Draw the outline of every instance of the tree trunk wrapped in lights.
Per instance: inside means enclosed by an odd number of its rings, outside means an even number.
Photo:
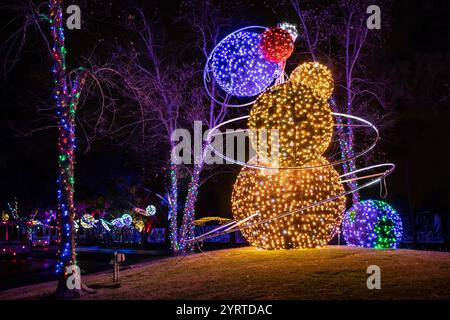
[[[66,70],[66,55],[64,31],[62,15],[62,0],[53,0],[49,2],[51,37],[53,42],[52,57],[54,64],[52,70],[54,78],[54,96],[57,106],[57,114],[59,118],[58,137],[59,156],[58,161],[59,166],[58,191],[59,250],[59,256],[56,271],[59,276],[57,292],[62,293],[66,292],[68,288],[66,283],[69,275],[66,270],[68,266],[76,265],[75,239],[74,222],[75,213],[74,198],[74,173],[75,157],[74,152],[76,147],[75,126],[75,117],[80,95],[88,72],[81,68],[78,71],[75,79],[72,84]]]
[[[177,178],[177,166],[171,157],[169,171],[169,187],[168,194],[169,210],[168,214],[169,218],[169,228],[170,236],[169,236],[172,252],[176,254],[179,250],[177,221],[178,213],[178,201]]]
[[[191,180],[188,187],[188,192],[184,209],[183,216],[183,222],[181,227],[180,238],[180,250],[185,251],[193,248],[186,240],[193,238],[195,235],[194,225],[195,209],[195,205],[197,198],[199,189],[200,181],[200,175],[202,171],[204,164],[203,157],[201,162],[195,166],[192,175]]]

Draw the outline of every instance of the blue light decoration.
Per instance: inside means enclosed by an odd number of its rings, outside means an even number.
[[[265,59],[260,48],[261,35],[259,33],[246,31],[239,31],[231,34],[221,41],[214,50],[211,56],[211,69],[214,77],[217,83],[226,93],[239,97],[251,97],[257,95],[265,90],[273,81],[276,76],[278,69],[278,65]]]
[[[110,228],[109,226],[109,222],[105,221],[107,220],[101,219],[100,220],[101,224],[104,229],[108,232],[112,230]]]
[[[112,219],[111,223],[114,227],[119,228],[121,228],[125,226],[123,220],[121,218],[117,218],[113,220]]]
[[[133,218],[128,214],[123,214],[121,218],[124,225],[125,226],[129,227],[129,225],[130,227],[133,221]]]
[[[145,213],[146,211],[147,216],[154,216],[156,213],[156,207],[153,205],[148,205],[146,208]]]
[[[119,218],[117,218],[111,221],[111,223],[114,227],[118,228],[127,227],[131,226],[133,219],[130,214],[124,214]]]
[[[393,248],[397,248],[402,236],[402,222],[400,217],[396,210],[384,201],[374,200],[364,200],[352,206],[346,213],[343,222],[343,232],[345,240],[349,246],[369,247],[378,249]]]

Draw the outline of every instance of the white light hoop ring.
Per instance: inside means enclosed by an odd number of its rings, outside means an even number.
[[[221,123],[210,130],[206,138],[207,143],[207,147],[212,151],[218,156],[231,164],[237,164],[246,167],[255,169],[266,170],[308,170],[317,168],[333,166],[337,165],[354,160],[362,156],[370,151],[375,147],[378,142],[380,138],[379,132],[375,125],[364,119],[351,115],[339,113],[332,112],[331,114],[335,116],[350,118],[355,120],[360,121],[365,124],[361,126],[363,126],[372,128],[376,132],[376,137],[373,142],[369,147],[353,156],[349,158],[340,160],[330,163],[322,165],[314,166],[300,166],[278,167],[265,166],[261,165],[256,165],[241,161],[230,158],[223,154],[217,151],[211,144],[211,139],[214,135],[213,133],[223,126],[234,122],[249,118],[249,115],[239,117],[232,119],[226,121]],[[335,124],[335,126],[342,126],[344,125]]]
[[[360,169],[341,175],[340,178],[360,172],[367,171],[375,168],[386,167],[390,167],[382,173],[375,174],[379,177],[372,180],[352,190],[349,190],[342,193],[326,199],[322,200],[301,208],[288,212],[284,212],[274,217],[265,219],[251,224],[245,224],[244,226],[236,228],[234,226],[226,230],[219,233],[215,233],[224,228],[224,226],[221,226],[208,232],[204,234],[188,240],[188,242],[197,242],[220,236],[226,234],[251,227],[257,225],[263,224],[292,214],[297,213],[316,206],[329,202],[341,197],[346,196],[364,188],[368,187],[374,184],[383,180],[395,170],[395,164],[391,163],[385,163],[381,164],[374,165]],[[236,225],[240,221],[235,221],[234,221]],[[342,180],[341,183],[345,183]],[[233,221],[229,223],[231,225]]]
[[[207,85],[211,82],[207,79],[210,79],[209,74],[211,71],[209,67],[210,60],[212,55],[220,44],[234,34],[244,30],[251,29],[262,29],[267,30],[267,27],[259,26],[248,26],[237,30],[231,33],[221,40],[214,48],[209,55],[205,64],[203,72],[203,79],[204,87],[210,99],[221,106],[233,108],[239,108],[249,106],[253,104],[256,100],[256,98],[249,102],[241,104],[228,104],[222,101],[217,100],[212,94],[209,89]],[[280,68],[278,65],[278,69],[275,73],[274,80],[279,76]],[[254,96],[258,96],[258,94]]]

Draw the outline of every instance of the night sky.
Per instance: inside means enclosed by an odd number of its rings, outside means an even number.
[[[397,81],[404,79],[414,80],[405,95],[395,100],[393,104],[396,112],[394,125],[386,132],[377,148],[383,149],[385,160],[397,164],[397,170],[387,179],[389,193],[387,198],[402,214],[413,210],[450,211],[450,142],[450,108],[448,96],[449,92],[450,66],[449,38],[450,32],[450,7],[447,1],[398,1],[393,4],[392,21],[385,49],[387,54],[386,68],[395,67],[410,71],[406,75],[398,75]],[[55,119],[41,119],[36,109],[36,101],[47,101],[51,93],[51,82],[48,57],[37,35],[31,37],[15,67],[0,81],[0,211],[6,209],[7,202],[17,197],[23,210],[39,207],[55,206],[57,169],[56,127],[31,133],[29,129],[46,126],[55,126]],[[144,170],[137,162],[133,154],[106,142],[94,144],[86,154],[83,139],[80,135],[76,174],[76,199],[82,200],[96,195],[108,196],[119,181],[131,181]],[[223,173],[202,186],[198,202],[199,216],[213,215],[230,216],[230,196],[236,173]],[[295,13],[286,10],[280,13],[271,10],[270,1],[262,1],[250,9],[246,8],[236,10],[236,28],[249,24],[261,24],[270,25],[285,19],[295,21]],[[73,31],[67,34],[69,56],[87,48],[97,34],[81,35]],[[150,12],[159,6],[163,23],[169,25],[178,8],[177,1],[165,1],[164,5],[152,5],[147,2],[145,9]],[[162,191],[161,176],[154,174],[150,184],[155,190]],[[363,193],[367,197],[378,197],[379,189],[376,185]],[[114,9],[119,11],[125,1],[112,1]],[[12,17],[10,12],[2,11],[2,21],[9,21]],[[176,33],[184,27],[176,24],[170,31],[176,39]],[[432,89],[441,86],[443,81],[447,84],[447,92]],[[106,39],[115,31],[99,31]],[[6,31],[1,32],[2,41],[6,36]],[[105,25],[98,24],[98,29]]]

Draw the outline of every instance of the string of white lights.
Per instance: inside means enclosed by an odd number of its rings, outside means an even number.
[[[209,131],[206,138],[207,146],[214,154],[232,164],[236,164],[245,167],[264,170],[308,170],[323,167],[334,166],[357,159],[372,150],[378,142],[380,138],[379,132],[375,125],[364,119],[356,116],[340,113],[336,113],[332,112],[332,115],[336,116],[349,118],[364,123],[364,126],[372,128],[376,136],[370,146],[364,150],[356,154],[352,157],[335,161],[325,165],[311,166],[266,166],[257,164],[253,164],[228,157],[212,146],[211,142],[213,137],[218,134],[213,133],[228,124],[250,118],[249,115],[239,117],[225,121],[216,126]],[[227,132],[223,133],[222,132],[217,135],[227,134]],[[232,132],[236,134],[236,131]]]

